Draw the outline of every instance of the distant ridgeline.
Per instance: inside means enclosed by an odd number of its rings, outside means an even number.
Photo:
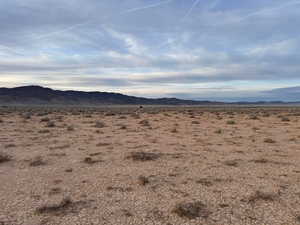
[[[175,98],[164,98],[154,99],[130,96],[125,95],[117,93],[101,92],[94,92],[72,91],[63,91],[55,90],[38,86],[23,86],[25,87],[7,88],[0,88],[0,104],[36,104],[75,105],[120,105],[200,105],[219,104],[223,103],[217,102],[203,101],[183,100]]]

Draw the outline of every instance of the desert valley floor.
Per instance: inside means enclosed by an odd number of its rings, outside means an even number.
[[[59,108],[1,107],[0,112],[0,225],[124,225],[179,225],[190,224],[227,225],[232,224],[285,225],[300,224],[300,108],[204,108],[146,107],[137,111],[137,107],[109,108]]]

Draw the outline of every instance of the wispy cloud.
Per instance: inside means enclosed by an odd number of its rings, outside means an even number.
[[[275,12],[294,5],[300,5],[300,1],[289,1],[274,7],[268,7],[254,12],[250,13],[247,15],[241,18],[234,22],[242,22],[244,20],[257,16],[271,15]]]
[[[268,95],[262,92],[271,89],[284,88],[300,84],[300,30],[295,28],[300,27],[300,16],[299,12],[300,0],[285,1],[271,0],[234,1],[218,0],[192,0],[188,1],[162,0],[134,0],[130,1],[116,0],[87,1],[75,0],[45,0],[41,1],[31,0],[25,1],[11,0],[9,1],[0,1],[0,86],[14,86],[33,83],[60,88],[111,91],[159,97],[164,96],[185,96],[195,98],[214,96],[219,99],[256,98]],[[287,93],[280,92],[282,96],[288,97]],[[248,25],[253,22],[255,26]]]
[[[184,21],[185,20],[188,18],[194,9],[200,2],[202,0],[195,0],[191,7],[185,15],[182,20]]]
[[[140,7],[139,7],[128,9],[120,13],[122,16],[122,14],[126,14],[135,12],[148,9],[153,8],[159,7],[165,4],[168,4],[172,2],[174,0],[165,0],[167,1],[163,1],[153,4],[147,5]]]
[[[50,37],[54,35],[58,35],[65,32],[79,28],[87,25],[93,23],[97,23],[98,26],[107,23],[107,21],[106,20],[110,18],[108,16],[104,21],[100,22],[99,21],[94,19],[90,20],[67,27],[63,29],[58,30],[44,35],[38,36],[37,35],[34,39],[38,40]],[[147,5],[140,7],[133,8],[127,9],[116,14],[111,16],[112,17],[119,15],[123,15],[140,11],[152,8],[155,8],[169,3],[173,1],[174,0],[165,0],[167,1],[163,1],[153,4]]]

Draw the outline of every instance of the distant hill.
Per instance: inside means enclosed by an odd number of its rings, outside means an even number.
[[[196,105],[223,104],[219,102],[201,101],[183,100],[175,98],[163,98],[155,99],[129,96],[117,93],[101,92],[94,92],[72,91],[65,91],[55,90],[39,86],[22,86],[24,87],[8,88],[0,88],[0,104],[28,104],[45,105],[43,104],[52,105],[113,105],[111,104],[128,105],[132,104],[135,105]]]

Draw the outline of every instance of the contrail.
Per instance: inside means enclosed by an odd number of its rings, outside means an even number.
[[[141,7],[129,9],[122,12],[119,14],[125,14],[134,12],[146,9],[158,7],[164,4],[167,4],[173,1],[174,0],[167,0],[165,1],[164,1],[154,4]]]
[[[278,10],[294,5],[300,4],[300,1],[292,1],[290,2],[289,2],[285,4],[280,5],[276,7],[263,9],[249,14],[236,21],[237,22],[239,22],[249,18],[253,16],[262,14],[266,12],[272,12]]]
[[[79,27],[84,26],[90,23],[97,22],[94,20],[88,20],[88,21],[70,26],[63,29],[59,30],[43,35],[39,36],[33,39],[38,40],[43,39],[48,37],[62,33],[67,31],[72,30]],[[155,4],[148,5],[141,7],[136,8],[128,9],[117,14],[118,15],[122,15],[131,13],[146,9],[158,7],[164,4],[167,4],[173,1],[174,0],[166,0]]]
[[[2,45],[0,45],[0,49],[3,48],[1,49],[5,49],[18,55],[20,55],[24,56],[24,54],[19,52],[12,48]]]
[[[62,33],[69,30],[72,30],[78,27],[86,25],[92,22],[90,19],[89,21],[82,23],[76,24],[72,26],[70,26],[66,28],[59,30],[49,33],[48,33],[44,35],[39,36],[33,39],[37,40],[49,37],[50,36]]]
[[[199,4],[200,0],[195,0],[192,6],[183,18],[182,20],[185,20],[188,16],[189,18],[189,16],[195,7]]]

